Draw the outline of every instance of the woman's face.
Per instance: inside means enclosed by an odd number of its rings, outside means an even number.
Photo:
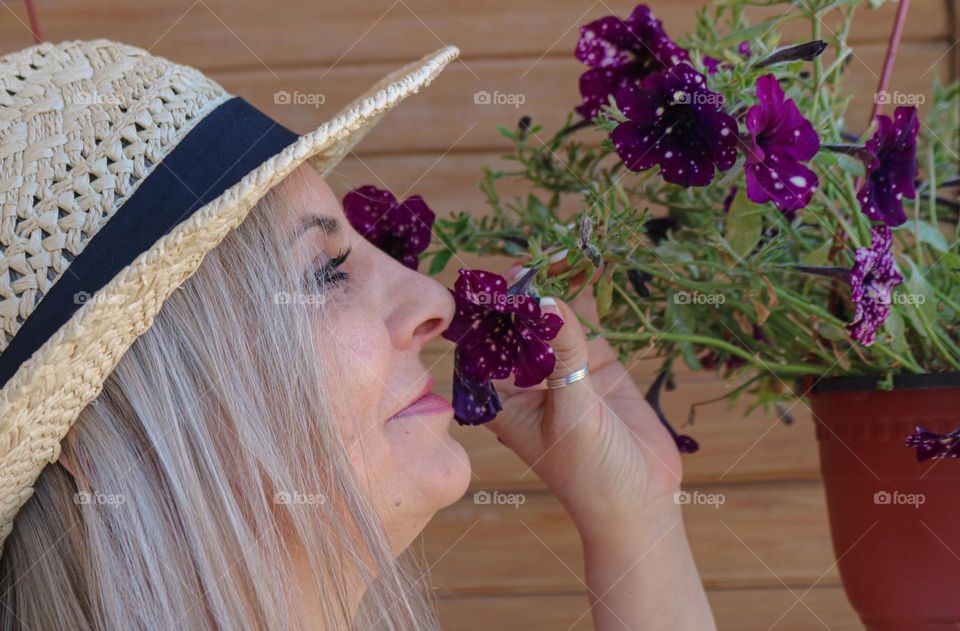
[[[302,166],[288,181],[289,203],[282,206],[295,233],[293,252],[304,275],[324,274],[327,280],[323,298],[327,317],[317,319],[316,352],[338,359],[326,388],[335,418],[350,452],[351,461],[381,519],[397,554],[411,543],[436,511],[464,495],[470,479],[470,464],[463,447],[448,434],[453,415],[451,405],[432,392],[432,378],[418,357],[424,345],[447,327],[455,309],[450,292],[433,280],[405,267],[377,249],[352,229],[331,189],[311,166]],[[330,262],[348,256],[334,270]]]

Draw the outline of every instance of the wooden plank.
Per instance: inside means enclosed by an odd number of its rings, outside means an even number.
[[[720,494],[723,498],[722,505],[693,504],[684,506],[685,525],[704,584],[709,588],[797,587],[818,584],[826,586],[839,584],[829,537],[824,494],[819,482],[782,484],[730,485],[687,488],[688,492]],[[441,594],[503,594],[530,591],[559,591],[583,588],[582,559],[579,536],[561,505],[549,494],[528,492],[515,504],[476,503],[473,494],[436,514],[421,538],[425,556],[432,568],[433,582]]]
[[[548,57],[539,61],[524,59],[475,61],[468,66],[455,63],[427,90],[397,107],[357,148],[361,156],[380,153],[431,153],[439,156],[454,152],[503,149],[505,141],[496,130],[497,125],[513,126],[522,114],[531,114],[549,130],[556,130],[579,100],[577,80],[582,68],[573,59]],[[293,130],[306,131],[316,126],[394,67],[376,64],[359,67],[338,67],[328,73],[316,68],[287,69],[275,75],[265,70],[242,72],[218,72],[213,75],[232,93],[241,95]],[[934,74],[946,75],[950,62],[946,44],[911,43],[901,47],[891,86],[892,91],[926,95],[928,106]],[[851,63],[847,86],[856,96],[849,112],[849,130],[860,130],[865,128],[885,49],[883,45],[859,46]],[[482,92],[524,98],[522,106],[506,103],[475,104],[475,95]],[[276,97],[283,91],[293,96],[286,103]]]
[[[105,37],[143,47],[170,58],[207,69],[242,68],[271,68],[275,73],[292,66],[409,61],[442,42],[460,45],[468,59],[526,56],[535,59],[548,52],[571,54],[579,34],[579,26],[611,12],[625,17],[636,3],[624,0],[589,4],[535,0],[519,3],[509,0],[487,0],[481,3],[452,2],[441,0],[329,0],[323,3],[306,0],[266,4],[259,0],[141,0],[135,2],[107,3],[90,0],[49,0],[37,4],[39,18],[48,41]],[[904,34],[905,41],[946,40],[950,34],[946,0],[914,0]],[[654,0],[649,3],[665,23],[668,33],[676,39],[693,29],[700,0]],[[854,42],[877,42],[886,38],[895,9],[890,2],[877,11],[862,10],[851,33]],[[30,45],[29,32],[13,17],[0,20],[0,39],[3,53]],[[782,25],[787,38],[805,37],[806,25],[798,21]],[[775,8],[757,12],[758,17],[779,11]],[[837,28],[834,19],[826,19],[826,28]],[[4,3],[8,8],[22,3]]]
[[[719,631],[807,631],[826,627],[834,631],[863,631],[864,627],[849,604],[841,586],[815,587],[806,594],[804,589],[789,590],[785,588],[707,590]],[[499,596],[471,595],[439,598],[438,605],[442,627],[450,631],[486,631],[490,629],[522,629],[532,631],[549,630],[586,631],[593,628],[586,591],[566,594],[524,594]]]

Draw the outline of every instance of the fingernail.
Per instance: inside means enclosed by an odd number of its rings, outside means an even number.
[[[520,279],[524,274],[528,272],[532,268],[521,266],[514,272],[509,280],[510,284]]]
[[[557,303],[555,298],[547,296],[548,297],[540,297],[539,303],[541,310],[549,313],[553,313],[559,315],[560,311]]]
[[[568,256],[569,249],[564,249],[560,250],[553,254],[548,258],[548,263],[553,264],[559,262],[563,260]]]

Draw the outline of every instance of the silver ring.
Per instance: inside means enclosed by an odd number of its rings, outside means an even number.
[[[554,378],[548,378],[546,382],[548,389],[560,389],[585,378],[589,373],[589,368],[587,364],[584,367],[564,377]]]

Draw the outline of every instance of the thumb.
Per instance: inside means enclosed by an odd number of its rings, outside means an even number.
[[[588,418],[590,411],[597,402],[588,373],[583,376],[583,370],[588,368],[589,352],[585,331],[573,309],[566,303],[556,298],[546,297],[541,299],[541,309],[547,313],[555,313],[563,319],[564,323],[558,334],[550,343],[556,357],[555,367],[547,382],[548,391],[544,412],[544,429],[548,435],[552,430],[564,434],[575,424]],[[575,376],[580,378],[563,386],[558,384],[550,388],[550,382]]]
[[[550,343],[556,358],[555,368],[548,379],[555,379],[567,377],[581,370],[588,363],[588,349],[586,336],[583,327],[580,323],[576,314],[570,306],[558,298],[544,297],[540,299],[541,310],[545,313],[552,313],[559,316],[564,322],[557,335]],[[570,383],[565,389],[574,386]]]
[[[568,420],[578,420],[584,417],[584,412],[595,401],[588,377],[558,389],[548,389],[546,382],[533,387],[516,389],[516,393],[506,397],[503,402],[505,412],[484,426],[494,432],[500,441],[519,454],[523,460],[532,465],[540,460],[548,449],[564,435],[570,425]],[[555,338],[548,342],[553,350],[556,359],[554,369],[548,379],[567,377],[587,365],[587,342],[583,328],[570,306],[556,298],[545,297],[540,300],[541,311],[561,316],[563,324]],[[498,384],[497,389],[505,389]]]

